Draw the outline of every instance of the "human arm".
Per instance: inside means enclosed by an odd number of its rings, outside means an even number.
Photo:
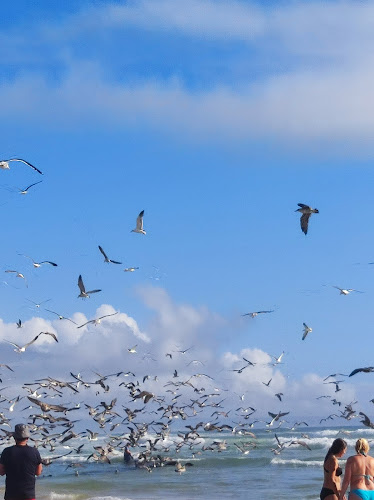
[[[42,462],[42,460],[39,451],[35,448],[34,448],[36,456],[37,466],[36,464],[35,475],[37,476],[41,475],[43,467]]]
[[[351,469],[351,461],[349,458],[346,463],[344,477],[341,489],[339,496],[339,500],[343,500],[347,497],[345,497],[345,493],[350,483],[351,479],[352,470]]]
[[[5,473],[5,468],[3,464],[1,462],[0,465],[0,474],[1,476],[5,475],[6,471]]]

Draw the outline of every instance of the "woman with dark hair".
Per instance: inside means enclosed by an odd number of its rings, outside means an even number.
[[[347,450],[347,442],[340,438],[336,438],[333,442],[326,455],[324,462],[324,480],[322,489],[320,495],[320,500],[338,500],[341,488],[340,483],[340,477],[342,474],[342,470],[339,466],[338,458],[341,458]]]

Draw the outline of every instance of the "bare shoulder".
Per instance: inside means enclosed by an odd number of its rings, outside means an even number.
[[[332,455],[330,455],[325,462],[326,468],[330,470],[331,471],[336,469],[338,464],[338,461],[336,457]]]

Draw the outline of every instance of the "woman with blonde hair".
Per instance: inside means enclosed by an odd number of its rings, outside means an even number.
[[[346,463],[345,473],[341,491],[339,496],[339,500],[342,500],[349,484],[350,488],[349,500],[374,500],[374,458],[368,455],[369,449],[370,449],[368,441],[363,438],[357,440],[355,447],[356,455],[349,457]]]

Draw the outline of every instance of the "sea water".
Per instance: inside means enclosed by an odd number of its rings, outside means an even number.
[[[205,448],[209,448],[213,442],[225,442],[226,448],[221,451],[183,448],[179,453],[169,452],[168,456],[183,463],[191,463],[184,473],[175,472],[175,465],[167,465],[162,467],[138,468],[133,465],[124,465],[122,453],[116,452],[110,455],[110,463],[97,463],[88,458],[97,442],[87,447],[83,454],[72,453],[44,467],[42,476],[38,477],[36,485],[38,500],[117,500],[206,499],[235,499],[318,500],[323,479],[323,460],[328,448],[336,437],[341,437],[348,442],[347,456],[354,453],[354,444],[359,437],[365,437],[370,443],[374,438],[374,430],[363,428],[316,428],[306,427],[301,430],[280,429],[270,431],[266,429],[254,430],[256,438],[224,432],[202,433]],[[241,446],[249,440],[257,445],[244,455],[235,445]],[[284,446],[279,454],[273,451],[277,449],[275,434]],[[310,449],[290,442],[302,439]],[[42,458],[54,455],[40,448]],[[69,444],[72,448],[84,440],[80,438]],[[166,455],[156,447],[155,455]],[[178,436],[170,435],[168,439],[177,441]],[[61,447],[57,452],[65,453],[69,450]],[[344,470],[345,459],[341,459],[340,463]],[[2,482],[1,495],[4,489]]]

